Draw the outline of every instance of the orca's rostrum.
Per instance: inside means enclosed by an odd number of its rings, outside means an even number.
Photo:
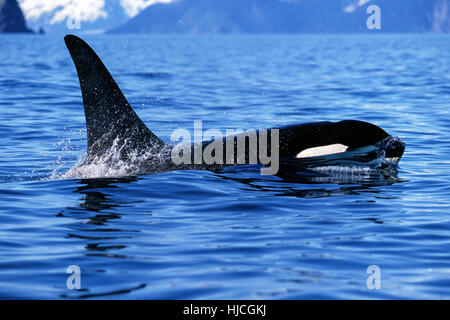
[[[67,35],[64,39],[77,71],[83,99],[87,130],[87,156],[83,163],[71,173],[78,172],[78,176],[102,176],[90,170],[100,163],[115,168],[116,175],[125,175],[148,174],[162,171],[192,169],[213,170],[236,165],[255,164],[264,166],[262,173],[275,175],[279,169],[286,170],[292,168],[342,164],[355,162],[366,163],[376,159],[383,159],[384,163],[396,165],[404,153],[405,145],[401,139],[393,137],[377,126],[366,122],[355,120],[347,120],[336,122],[318,122],[292,125],[237,134],[202,142],[175,146],[164,142],[151,131],[147,127],[134,111],[105,66],[89,45],[75,35]]]

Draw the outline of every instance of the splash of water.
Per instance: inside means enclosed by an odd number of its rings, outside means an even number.
[[[157,151],[151,147],[144,150],[127,150],[126,155],[126,159],[122,156],[127,145],[128,139],[123,140],[116,137],[110,148],[100,155],[96,155],[92,158],[90,158],[88,163],[79,161],[70,169],[64,174],[59,176],[60,179],[98,178],[110,178],[137,175],[151,172],[154,173],[166,171],[167,165],[160,159],[164,159],[163,154],[166,150],[161,150]]]

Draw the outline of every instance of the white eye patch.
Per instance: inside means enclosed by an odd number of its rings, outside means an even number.
[[[296,158],[301,158],[314,157],[321,156],[338,153],[345,152],[348,148],[349,147],[341,144],[331,144],[333,145],[329,145],[316,147],[306,149],[297,154]]]

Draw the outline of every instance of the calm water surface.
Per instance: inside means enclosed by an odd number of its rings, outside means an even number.
[[[294,299],[450,298],[450,124],[449,105],[450,91],[449,36],[416,35],[274,36],[89,36],[85,38],[100,55],[140,116],[153,131],[167,141],[175,128],[193,129],[193,120],[203,120],[204,129],[254,129],[319,120],[359,119],[375,123],[394,135],[404,138],[407,148],[397,172],[342,172],[325,179],[263,177],[252,171],[219,173],[196,171],[174,172],[135,177],[79,180],[58,178],[84,156],[86,141],[81,95],[75,70],[62,38],[45,36],[0,36],[0,298],[63,299],[82,298],[153,299]],[[366,268],[375,264],[381,268],[381,290],[368,290]],[[81,290],[68,290],[66,268],[77,264],[81,269]]]

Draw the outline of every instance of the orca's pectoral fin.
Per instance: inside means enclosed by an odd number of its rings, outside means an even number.
[[[77,71],[83,98],[87,129],[88,151],[88,159],[97,155],[101,155],[112,146],[113,142],[118,140],[127,145],[127,149],[140,150],[150,148],[154,148],[157,152],[166,144],[150,131],[134,111],[107,69],[92,48],[81,39],[73,35],[67,35],[64,39],[75,65]]]

